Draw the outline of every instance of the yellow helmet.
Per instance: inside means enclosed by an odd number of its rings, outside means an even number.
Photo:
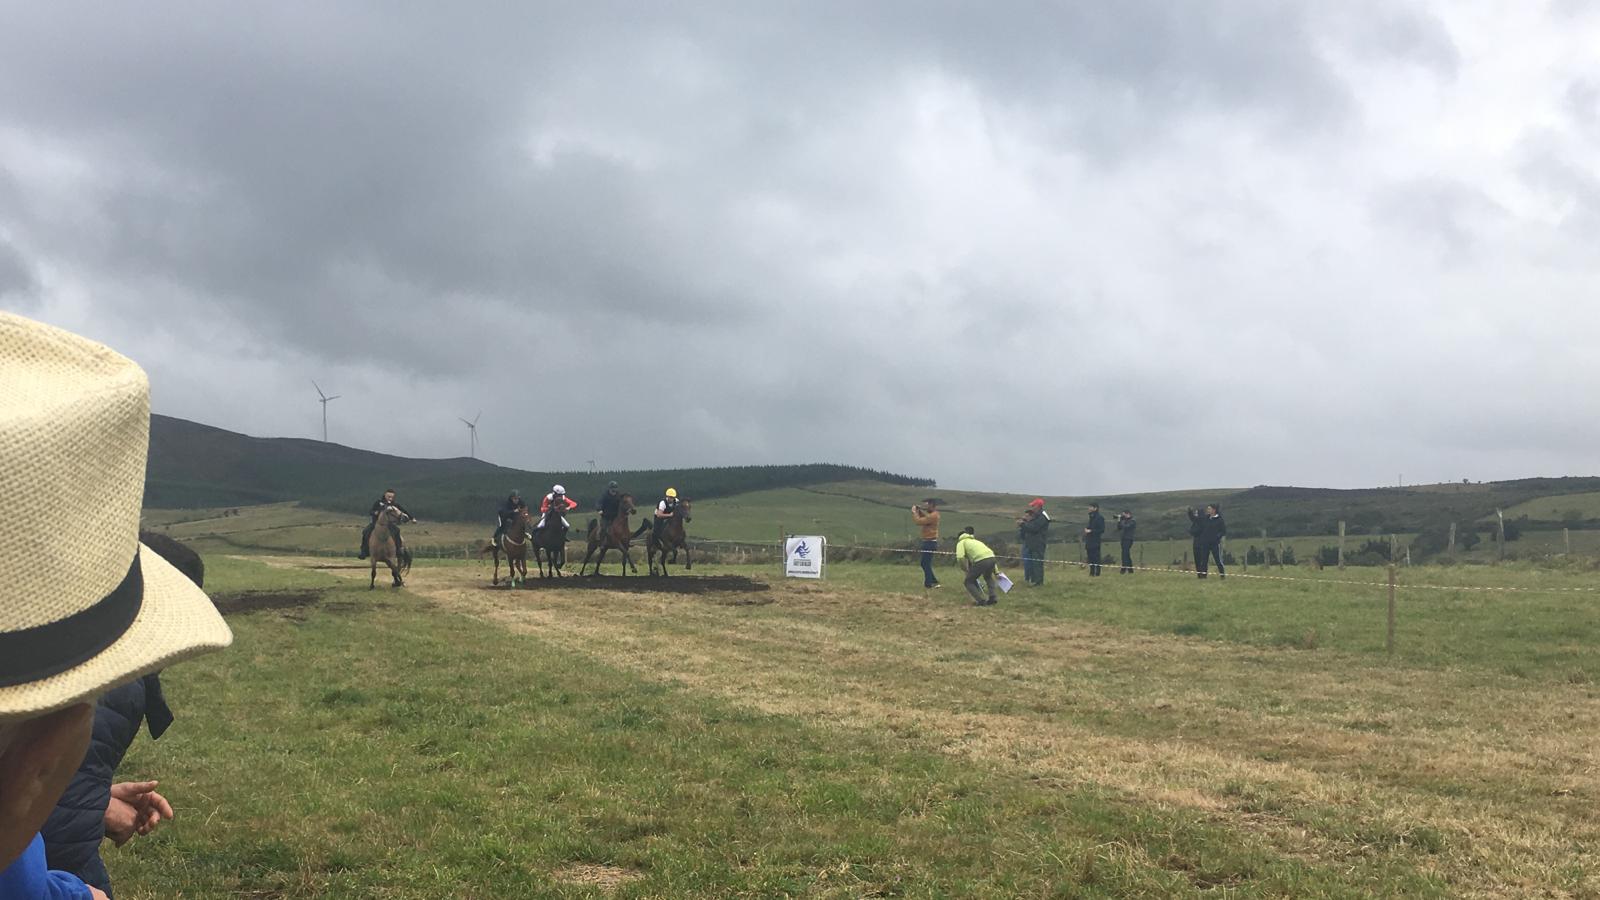
[[[668,488],[665,492],[665,496],[669,498],[677,498],[678,494],[675,488]]]

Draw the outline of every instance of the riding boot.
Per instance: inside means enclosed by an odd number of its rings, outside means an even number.
[[[369,542],[371,534],[375,526],[370,524],[363,530],[358,557],[360,559],[366,559],[369,554]]]

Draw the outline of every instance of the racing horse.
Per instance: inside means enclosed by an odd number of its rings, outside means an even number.
[[[660,556],[660,575],[667,576],[668,551],[671,550],[672,559],[676,561],[678,551],[682,549],[685,559],[685,570],[692,570],[692,557],[686,541],[685,523],[691,520],[691,502],[686,498],[680,500],[672,515],[666,519],[659,529],[653,533],[647,544],[647,564],[651,575],[656,575],[656,556]]]
[[[378,515],[375,526],[368,539],[368,551],[371,562],[371,577],[369,581],[369,590],[374,589],[378,562],[384,562],[392,573],[392,588],[403,586],[403,575],[408,574],[411,566],[412,558],[409,550],[397,550],[395,540],[391,530],[410,520],[409,516],[391,505],[383,508]]]
[[[619,514],[603,533],[598,519],[591,518],[587,530],[587,550],[579,571],[581,576],[598,548],[600,556],[594,560],[595,569],[592,575],[600,575],[600,565],[609,549],[618,549],[622,556],[622,574],[626,575],[630,566],[637,574],[637,568],[631,557],[629,550],[631,543],[642,535],[649,527],[649,522],[642,523],[637,532],[630,529],[629,518],[637,510],[632,495],[624,493],[620,497]]]
[[[530,537],[540,577],[561,577],[560,569],[565,565],[566,534],[560,523],[560,513],[551,510],[547,518],[547,523],[544,528],[534,530]],[[546,560],[549,564],[549,575],[546,575]]]
[[[491,584],[498,585],[498,572],[501,554],[505,554],[508,570],[508,584],[513,587],[527,578],[526,561],[528,545],[528,535],[531,513],[525,504],[518,507],[516,514],[506,525],[499,540],[488,547],[495,559],[495,569]]]

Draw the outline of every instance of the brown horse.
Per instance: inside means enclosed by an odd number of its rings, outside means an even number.
[[[600,574],[600,565],[606,553],[613,548],[619,550],[623,558],[622,574],[626,575],[630,567],[637,573],[636,565],[631,558],[629,550],[631,543],[642,535],[650,525],[644,522],[636,532],[631,530],[629,519],[636,510],[632,494],[622,494],[620,498],[619,514],[603,533],[598,519],[590,519],[587,531],[587,550],[579,571],[581,576],[598,548],[600,554],[595,563],[594,575]]]
[[[506,525],[498,542],[490,544],[487,549],[494,555],[495,567],[492,584],[498,585],[498,572],[501,554],[505,554],[508,570],[508,584],[513,587],[527,578],[526,561],[528,546],[528,535],[531,513],[524,504],[517,509],[517,513]]]
[[[369,590],[375,588],[377,566],[380,561],[388,566],[392,575],[392,588],[403,586],[403,574],[408,574],[411,564],[411,553],[407,550],[397,550],[391,527],[397,527],[411,518],[393,506],[386,506],[379,514],[368,541],[368,551],[371,562],[371,577],[369,581]]]
[[[559,513],[552,511],[547,518],[546,528],[535,530],[530,537],[540,577],[560,577],[560,570],[565,564],[566,531],[561,527]],[[546,560],[549,566],[549,575],[546,575]]]
[[[679,549],[683,551],[685,558],[685,570],[692,570],[692,557],[686,541],[685,523],[691,520],[691,502],[686,498],[680,500],[672,515],[652,535],[647,545],[647,563],[651,575],[656,574],[656,556],[660,556],[660,575],[667,576],[667,556],[669,549],[675,562]]]

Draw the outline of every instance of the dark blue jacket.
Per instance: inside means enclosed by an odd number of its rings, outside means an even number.
[[[1084,543],[1100,543],[1106,524],[1103,515],[1099,512],[1094,512],[1089,516],[1087,532],[1084,539]]]
[[[49,869],[69,872],[110,895],[112,891],[109,876],[99,856],[113,777],[142,722],[147,721],[152,738],[159,738],[174,719],[164,699],[158,674],[151,674],[107,692],[99,698],[95,711],[92,737],[84,759],[41,831],[44,838]]]

